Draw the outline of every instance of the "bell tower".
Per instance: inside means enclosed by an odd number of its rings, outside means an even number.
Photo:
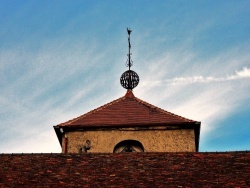
[[[62,149],[62,153],[110,153],[133,152],[194,152],[199,150],[200,122],[188,119],[164,110],[135,97],[132,90],[139,84],[139,75],[131,69],[133,62],[131,58],[131,45],[130,40],[131,30],[127,28],[128,38],[128,59],[126,63],[128,70],[121,75],[120,82],[122,86],[127,90],[125,95],[102,106],[80,116],[68,121],[55,126],[54,129],[56,133]]]

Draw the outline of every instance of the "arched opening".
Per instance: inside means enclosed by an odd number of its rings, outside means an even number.
[[[117,153],[130,152],[144,152],[144,148],[142,144],[138,141],[134,140],[126,140],[119,142],[114,148],[113,153]]]

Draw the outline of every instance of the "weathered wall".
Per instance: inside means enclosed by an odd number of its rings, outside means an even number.
[[[98,152],[105,153],[112,153],[115,146],[120,142],[124,140],[128,140],[132,139],[141,142],[144,148],[144,152],[195,152],[195,141],[194,130],[188,129],[186,130],[183,129],[179,130],[139,130],[134,131],[128,130],[110,130],[88,131],[84,131],[68,132],[67,134],[68,142],[67,153],[78,153],[81,146],[83,146],[87,139],[91,141],[91,149],[87,151],[90,153]]]

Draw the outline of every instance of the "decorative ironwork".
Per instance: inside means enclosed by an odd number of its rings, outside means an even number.
[[[124,72],[121,77],[120,80],[121,85],[126,89],[131,89],[131,90],[137,86],[139,82],[139,77],[137,73],[131,70],[128,70]]]
[[[130,52],[131,46],[130,39],[130,35],[132,31],[133,30],[131,30],[127,28],[128,38],[128,45],[129,51],[127,55],[128,55],[128,58],[126,62],[126,66],[129,67],[129,70],[125,71],[122,75],[120,79],[120,82],[122,86],[126,89],[130,89],[131,90],[137,86],[139,82],[139,77],[137,73],[131,70],[130,69],[133,64],[133,62],[131,58],[132,53]]]

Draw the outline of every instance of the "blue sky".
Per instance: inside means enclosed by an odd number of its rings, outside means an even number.
[[[250,21],[250,1],[246,0],[232,1],[228,0],[214,1],[141,1],[83,1],[31,1],[1,0],[0,5],[0,114],[0,153],[60,152],[61,150],[53,126],[78,116],[124,95],[126,91],[120,86],[119,80],[122,73],[127,69],[125,65],[127,58],[127,27],[132,29],[131,40],[133,65],[132,70],[136,71],[140,77],[140,83],[134,90],[135,96],[141,99],[166,110],[193,120],[201,121],[200,151],[229,151],[250,150]]]

